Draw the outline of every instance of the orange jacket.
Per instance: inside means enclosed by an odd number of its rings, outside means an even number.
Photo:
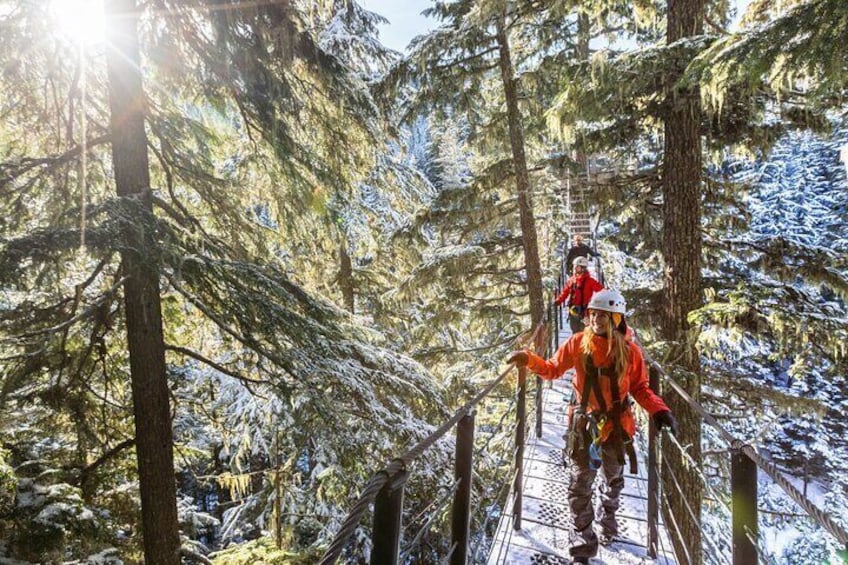
[[[594,293],[604,288],[599,282],[592,277],[588,271],[584,271],[579,275],[573,275],[569,277],[561,293],[556,299],[556,304],[562,304],[571,296],[570,305],[586,308]]]
[[[649,388],[646,365],[641,350],[638,345],[629,340],[629,361],[625,373],[620,377],[618,389],[624,409],[621,415],[622,429],[632,437],[637,429],[631,409],[625,401],[628,393],[651,415],[669,409],[662,399]],[[558,349],[553,358],[545,360],[529,351],[528,368],[545,380],[552,380],[560,377],[568,370],[574,368],[572,383],[578,405],[582,400],[586,381],[586,377],[582,360],[582,352],[580,347],[583,336],[582,332],[574,335]],[[607,338],[603,336],[594,336],[592,345],[594,365],[599,368],[605,368],[609,366],[607,351]],[[602,375],[599,378],[601,392],[608,411],[613,407],[609,377]],[[593,393],[588,395],[587,412],[600,410],[600,406]],[[604,442],[613,430],[613,423],[608,421],[602,431],[601,437]]]

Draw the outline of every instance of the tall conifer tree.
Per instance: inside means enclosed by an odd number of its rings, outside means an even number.
[[[403,79],[414,85],[416,92],[411,105],[414,111],[435,107],[464,115],[471,125],[473,142],[495,154],[509,146],[510,160],[490,163],[489,169],[477,175],[481,185],[491,186],[508,178],[514,183],[523,254],[531,323],[536,324],[544,315],[543,292],[537,230],[527,158],[527,145],[524,122],[527,118],[520,110],[520,81],[515,69],[514,54],[510,45],[510,33],[520,35],[522,25],[533,19],[544,7],[523,6],[509,2],[493,4],[468,0],[438,5],[429,12],[447,22],[444,27],[430,35],[419,39],[408,61],[395,69],[389,81]],[[496,89],[504,107],[495,109],[486,106],[489,89]],[[502,139],[494,140],[494,132],[504,135]]]
[[[700,402],[700,361],[696,347],[698,327],[690,325],[688,315],[702,305],[701,260],[701,179],[702,175],[701,114],[698,88],[677,86],[688,61],[684,60],[676,71],[666,78],[670,87],[665,95],[669,113],[665,117],[662,177],[663,197],[663,255],[665,264],[664,281],[664,333],[673,345],[671,360],[685,371],[674,373],[693,399]],[[669,461],[674,477],[665,476],[667,492],[674,492],[676,482],[681,488],[680,496],[669,496],[671,510],[679,526],[680,537],[673,537],[677,556],[689,555],[689,563],[699,565],[702,561],[700,520],[702,488],[697,470],[681,457],[670,457]],[[704,0],[669,0],[666,43],[671,44],[701,34],[703,30]],[[668,394],[667,399],[681,426],[681,443],[689,446],[689,453],[698,465],[701,460],[701,417],[677,394]]]
[[[144,113],[147,106],[142,81],[137,27],[138,10],[134,0],[111,0],[106,4],[109,48],[107,54],[109,85],[110,127],[116,189],[119,196],[135,205],[141,217],[132,219],[126,228],[126,246],[122,252],[122,265],[124,273],[124,298],[131,374],[136,446],[140,487],[145,562],[167,565],[180,563],[173,453],[173,436],[166,370],[159,282],[160,269],[152,208]]]

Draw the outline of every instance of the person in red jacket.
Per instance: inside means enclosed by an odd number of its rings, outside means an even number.
[[[574,260],[573,274],[567,281],[562,291],[555,301],[557,305],[567,304],[569,308],[568,313],[569,324],[574,335],[584,329],[584,319],[586,308],[594,293],[603,290],[603,286],[591,276],[588,270],[588,260],[584,257],[579,257]]]
[[[578,541],[570,550],[574,563],[584,563],[597,554],[599,540],[592,527],[595,516],[592,504],[592,487],[598,468],[603,470],[605,486],[602,492],[601,542],[611,542],[618,530],[615,514],[619,506],[619,497],[624,485],[624,462],[626,453],[630,461],[631,473],[635,473],[635,453],[632,442],[637,427],[627,395],[631,396],[651,415],[659,430],[666,426],[672,433],[677,434],[677,422],[663,400],[649,388],[646,365],[640,348],[628,334],[625,318],[626,304],[622,295],[614,290],[603,290],[594,294],[588,306],[589,327],[574,335],[557,350],[553,358],[546,360],[527,350],[514,352],[507,361],[520,366],[526,366],[545,380],[557,379],[570,369],[574,368],[572,401],[569,410],[569,429],[565,453],[571,476],[568,492],[573,522]]]

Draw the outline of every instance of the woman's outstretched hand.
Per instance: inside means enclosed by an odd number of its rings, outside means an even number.
[[[516,367],[525,367],[529,360],[529,354],[525,351],[516,351],[511,353],[508,359],[507,358],[507,363],[511,363],[516,365]]]

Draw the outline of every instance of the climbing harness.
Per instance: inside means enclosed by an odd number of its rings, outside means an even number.
[[[591,356],[585,355],[584,359],[586,378],[584,389],[580,403],[573,411],[567,443],[567,454],[576,461],[585,463],[593,470],[600,468],[602,461],[602,449],[601,432],[608,421],[612,421],[613,429],[607,443],[612,442],[617,448],[618,463],[624,466],[626,453],[631,474],[637,473],[637,461],[632,439],[623,428],[621,424],[621,416],[630,404],[629,398],[623,403],[620,397],[617,376],[612,367],[596,368]],[[607,411],[606,402],[601,392],[600,379],[603,375],[609,379],[613,407]],[[590,412],[586,411],[590,394],[594,394],[600,410]],[[574,396],[571,401],[576,405]]]
[[[571,312],[571,309],[581,309],[585,307],[580,304],[583,300],[583,295],[584,291],[585,281],[580,281],[581,283],[579,285],[576,279],[571,285],[569,293],[568,305],[570,308],[569,312]],[[578,291],[580,294],[580,299],[579,302],[576,298]]]

